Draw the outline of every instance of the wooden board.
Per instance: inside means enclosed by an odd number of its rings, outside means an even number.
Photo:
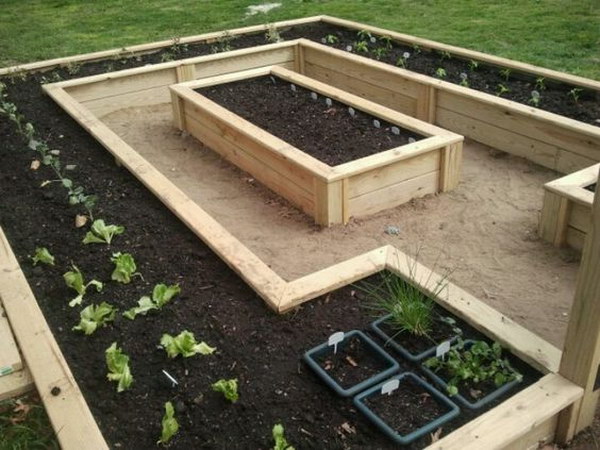
[[[28,368],[24,367],[23,369],[13,372],[7,376],[0,377],[0,402],[9,399],[24,395],[34,390],[35,390],[35,385],[31,374]]]
[[[13,336],[12,330],[2,305],[1,296],[1,291],[0,294],[0,372],[0,378],[23,368],[23,365],[20,354]]]

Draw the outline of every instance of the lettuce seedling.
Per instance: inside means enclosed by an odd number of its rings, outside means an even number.
[[[117,392],[122,392],[130,387],[134,380],[129,367],[129,357],[123,353],[121,349],[117,347],[117,343],[115,341],[105,352],[106,362],[109,372],[107,375],[108,380],[118,382]]]
[[[37,247],[34,256],[32,257],[33,265],[36,266],[40,262],[44,264],[51,265],[55,265],[55,260],[54,256],[50,253],[48,249],[44,247]]]
[[[79,269],[74,265],[72,265],[72,270],[63,274],[63,277],[67,286],[75,290],[79,295],[73,299],[69,302],[69,306],[73,307],[81,304],[84,296],[89,286],[93,286],[96,288],[97,292],[101,292],[103,288],[103,283],[94,279],[87,283],[84,282],[83,275]]]
[[[227,380],[221,379],[211,385],[212,389],[217,392],[221,392],[228,401],[235,403],[239,399],[238,388],[238,383],[237,379],[231,379]]]
[[[115,225],[106,225],[103,219],[96,219],[93,223],[90,229],[85,236],[83,240],[83,244],[98,243],[104,243],[110,245],[114,236],[121,234],[126,230],[123,226]]]
[[[161,437],[156,444],[167,444],[178,431],[179,425],[174,415],[174,408],[171,402],[165,402],[165,414],[162,420],[162,430]]]
[[[73,330],[82,331],[87,335],[93,334],[98,328],[106,326],[107,323],[113,321],[117,310],[116,308],[105,302],[103,302],[99,305],[89,305],[80,312],[80,323],[76,326],[72,328]]]
[[[153,290],[152,297],[144,296],[138,300],[138,306],[130,309],[124,312],[123,316],[131,320],[135,319],[138,314],[145,315],[151,310],[160,310],[165,305],[174,297],[180,293],[180,289],[179,285],[168,286],[162,283],[156,285]]]
[[[118,252],[113,254],[111,260],[115,264],[115,268],[111,276],[112,280],[125,284],[131,283],[131,277],[137,275],[141,277],[140,273],[136,271],[137,267],[134,259],[132,255],[128,253],[122,253]]]
[[[295,450],[294,447],[289,444],[286,439],[284,433],[284,428],[282,424],[277,424],[273,426],[272,434],[275,444],[272,450]]]
[[[169,357],[174,358],[179,355],[187,358],[197,354],[208,355],[213,354],[216,348],[211,347],[203,341],[199,343],[196,340],[194,334],[186,330],[185,330],[176,337],[166,334],[163,335],[160,342],[161,346],[166,350]]]

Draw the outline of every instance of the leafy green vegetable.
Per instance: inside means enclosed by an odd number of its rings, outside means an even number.
[[[272,430],[272,434],[275,444],[272,450],[295,450],[293,446],[288,443],[284,435],[284,428],[282,424],[275,424]]]
[[[94,221],[91,227],[91,231],[88,231],[83,240],[83,244],[98,243],[103,243],[110,244],[114,236],[121,234],[126,230],[123,226],[115,225],[106,225],[103,219],[99,219]]]
[[[55,260],[54,256],[50,253],[48,249],[44,247],[37,247],[34,256],[32,257],[33,265],[36,266],[40,262],[44,264],[51,265],[55,265]]]
[[[121,349],[117,347],[117,343],[115,341],[105,352],[106,362],[109,372],[106,377],[111,381],[118,381],[117,392],[121,392],[129,388],[133,382],[133,378],[129,366],[129,357],[123,353]]]
[[[80,322],[77,326],[73,327],[73,330],[83,331],[87,335],[91,335],[100,327],[106,326],[107,323],[113,321],[117,310],[116,308],[105,302],[103,302],[99,305],[89,305],[80,312]]]
[[[130,309],[124,312],[123,316],[129,319],[133,320],[138,314],[145,315],[151,310],[159,310],[171,300],[175,296],[180,293],[180,289],[179,285],[174,285],[168,286],[162,283],[156,285],[153,290],[152,298],[143,295],[138,302],[138,306]]]
[[[184,329],[178,336],[174,337],[168,334],[164,334],[161,339],[160,344],[166,350],[169,357],[174,358],[179,355],[186,357],[190,357],[197,354],[208,355],[212,354],[216,349],[203,342],[198,343],[195,338],[194,334]]]
[[[211,386],[214,391],[223,393],[223,394],[227,400],[233,403],[237,401],[239,397],[238,390],[238,383],[237,379],[231,379],[227,380],[221,379],[216,382],[211,385]]]
[[[112,255],[111,261],[115,264],[115,268],[111,276],[111,279],[120,283],[127,284],[131,282],[131,277],[135,275],[141,276],[140,272],[136,272],[137,267],[134,259],[132,255],[128,253],[117,252]]]
[[[162,420],[162,430],[161,437],[157,443],[160,444],[165,444],[169,442],[172,438],[178,431],[179,425],[174,415],[174,408],[171,402],[165,402],[165,414]]]
[[[495,385],[499,387],[510,381],[517,379],[521,380],[522,376],[511,367],[507,359],[502,358],[502,347],[496,342],[491,345],[484,341],[475,341],[471,343],[459,339],[457,345],[451,348],[445,356],[429,358],[424,364],[435,372],[443,371],[449,375],[448,386],[447,390],[449,395],[456,395],[459,391],[458,385],[462,383],[474,384],[489,380],[493,381]]]
[[[84,296],[89,286],[93,286],[96,288],[97,292],[101,292],[103,288],[103,283],[99,281],[95,280],[91,280],[89,283],[85,284],[81,271],[74,265],[72,265],[72,270],[65,273],[63,277],[67,286],[75,290],[79,295],[69,302],[69,306],[73,307],[81,304]]]

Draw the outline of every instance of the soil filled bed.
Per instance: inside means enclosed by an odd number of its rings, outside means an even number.
[[[266,76],[203,88],[196,91],[288,143],[329,165],[334,166],[422,139],[420,135],[354,109],[350,113],[347,105],[330,99],[331,105],[326,104],[326,98],[320,95],[313,98],[311,91],[300,86],[294,85],[278,77]]]
[[[586,189],[592,192],[595,192],[596,191],[597,183],[594,183],[594,184],[587,186],[586,185]]]

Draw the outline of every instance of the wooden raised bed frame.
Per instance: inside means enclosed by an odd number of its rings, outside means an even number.
[[[533,385],[429,447],[436,450],[493,448],[516,449],[536,448],[539,441],[554,439],[565,443],[578,431],[591,424],[598,400],[594,385],[600,359],[600,279],[595,275],[600,262],[600,201],[597,197],[593,208],[590,232],[585,245],[564,353],[452,284],[436,301],[510,349],[517,355],[548,374]],[[168,102],[168,85],[196,78],[194,61],[203,58],[200,68],[209,72],[215,68],[223,74],[232,57],[253,54],[253,49],[222,54],[91,77],[91,83],[76,92],[67,92],[68,86],[47,87],[48,93],[56,100],[121,161],[274,308],[283,311],[303,301],[386,268],[404,277],[406,268],[397,249],[387,246],[291,282],[282,280],[199,207],[193,204],[164,177],[95,117],[127,106]],[[0,232],[0,293],[10,324],[32,374],[63,449],[108,448],[56,344],[4,234]],[[278,27],[321,21],[386,34],[399,41],[448,51],[469,59],[475,59],[597,90],[598,82],[364,25],[324,16],[273,24]],[[586,165],[590,158],[597,162],[599,149],[579,163],[568,142],[554,149],[549,158],[539,158],[535,147],[518,144],[521,134],[508,132],[504,144],[495,133],[494,124],[488,124],[496,143],[491,145],[563,171],[572,170],[571,159],[576,165]],[[172,45],[173,40],[34,63],[0,70],[0,75],[53,68],[58,65],[99,59],[111,56],[149,52]],[[466,93],[469,89],[419,76],[428,82],[420,95],[411,98],[420,118],[425,115],[434,122],[437,116],[436,93],[438,88],[458,89],[457,93]],[[293,43],[290,54],[285,51],[262,65],[284,64],[303,72],[302,46]],[[375,67],[375,75],[388,77],[388,86],[415,74],[371,61],[369,71]],[[357,77],[355,90],[366,97],[377,101],[386,85],[378,86]],[[210,33],[181,39],[182,43],[216,40],[223,33]],[[580,137],[594,143],[600,134],[595,128],[586,125]],[[576,133],[582,124],[548,113],[557,123],[563,118],[570,133]],[[230,31],[232,35],[267,30],[267,25]],[[513,102],[498,98],[505,114],[511,115]],[[367,67],[367,61],[354,55],[344,55],[361,67]],[[481,132],[467,130],[466,135],[486,143]],[[64,387],[60,396],[50,396],[50,390],[57,385]],[[265,53],[283,48],[276,45],[262,47]],[[530,110],[532,119],[539,115],[539,109],[522,107]],[[80,103],[69,94],[88,97]],[[241,65],[242,57],[236,64],[238,70],[251,68]],[[477,93],[471,98],[475,103],[482,94]],[[428,270],[419,265],[418,272]]]
[[[592,206],[595,193],[585,188],[598,182],[598,173],[600,169],[600,163],[548,183],[544,185],[544,198],[539,227],[539,233],[542,238],[558,247],[567,245],[577,250],[582,250],[586,237],[589,232],[591,225]]]
[[[462,158],[463,137],[368,101],[283,68],[274,66],[186,82],[171,86],[172,102],[175,126],[189,133],[314,218],[316,223],[325,226],[347,222],[351,216],[362,216],[399,205],[417,197],[453,189],[459,181]],[[194,89],[268,75],[272,75],[301,86],[393,124],[425,136],[422,140],[332,167],[318,160],[238,116],[198,93]]]

